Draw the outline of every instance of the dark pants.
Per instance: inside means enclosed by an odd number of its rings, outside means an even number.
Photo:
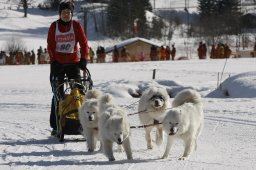
[[[68,79],[74,79],[79,81],[81,80],[80,69],[78,65],[78,64],[64,64],[60,66],[58,66],[58,69],[54,68],[51,64],[50,80],[51,84],[53,90],[55,90],[57,85],[60,84],[64,83],[64,79],[65,75],[66,75]],[[56,116],[55,109],[56,111],[55,105],[55,103],[57,107],[58,105],[57,100],[56,103],[54,101],[54,96],[53,96],[51,105],[50,124],[51,127],[56,130],[57,128]],[[58,91],[59,95],[58,97],[64,97],[64,86],[60,87]],[[56,79],[59,82],[57,83],[56,84]],[[56,90],[55,93],[56,95]],[[54,86],[56,87],[53,87]],[[54,94],[54,91],[53,92]]]

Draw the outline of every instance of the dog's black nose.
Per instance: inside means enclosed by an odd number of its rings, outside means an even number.
[[[116,139],[118,140],[118,143],[122,143],[122,139],[120,138]]]
[[[93,120],[92,116],[89,116],[89,121],[92,121]]]
[[[157,106],[159,106],[159,101],[157,99],[155,102],[156,107]]]
[[[176,133],[174,128],[170,128],[170,132],[169,135],[174,135]]]
[[[172,134],[174,132],[174,128],[171,128],[170,131]]]

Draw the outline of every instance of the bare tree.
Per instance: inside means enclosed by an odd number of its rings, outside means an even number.
[[[5,44],[5,50],[11,52],[22,51],[26,50],[26,46],[24,41],[21,38],[17,37],[12,37],[6,41]]]

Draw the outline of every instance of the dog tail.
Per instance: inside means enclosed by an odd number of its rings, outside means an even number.
[[[85,97],[87,99],[96,99],[100,98],[101,95],[102,97],[102,92],[98,90],[94,89],[87,91]]]
[[[192,103],[196,104],[201,103],[201,95],[196,91],[192,89],[187,89],[183,90],[176,95],[172,103],[172,107],[176,107],[181,105],[185,103]]]
[[[110,94],[105,94],[105,95],[101,97],[101,103],[103,104],[107,104],[112,102],[113,98]]]

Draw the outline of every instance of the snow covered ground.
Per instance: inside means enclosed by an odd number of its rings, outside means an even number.
[[[115,100],[120,106],[127,107],[129,113],[137,112],[138,98],[132,98],[127,91],[131,89],[143,89],[151,85],[162,85],[174,94],[185,88],[192,87],[201,93],[203,97],[205,120],[204,128],[198,142],[198,149],[194,152],[189,160],[182,161],[178,160],[184,149],[180,141],[176,142],[167,160],[160,159],[166,145],[156,146],[151,150],[147,150],[143,129],[132,129],[131,137],[134,160],[128,162],[124,153],[119,153],[115,150],[116,162],[108,162],[106,157],[101,152],[88,153],[85,141],[75,141],[83,137],[79,135],[65,136],[66,142],[60,144],[57,139],[50,136],[49,116],[52,93],[49,82],[49,65],[11,66],[0,66],[0,73],[1,80],[0,87],[0,156],[0,169],[93,169],[107,169],[111,170],[122,169],[190,169],[255,169],[256,154],[256,138],[255,134],[256,126],[256,71],[255,73],[256,59],[228,59],[222,81],[231,76],[223,85],[224,90],[230,90],[230,97],[223,97],[224,92],[218,92],[213,99],[206,96],[216,90],[218,73],[222,70],[225,60],[188,60],[178,61],[148,62],[107,64],[92,64],[88,65],[94,81],[94,88],[113,94]],[[134,126],[140,125],[137,114],[129,117],[130,124]],[[157,69],[156,79],[152,80],[152,69]],[[240,92],[241,96],[233,96],[233,90]],[[248,89],[253,96],[246,96]],[[233,85],[235,80],[238,85]]]
[[[17,170],[28,169],[103,169],[107,170],[128,169],[140,170],[163,169],[214,169],[230,169],[234,170],[247,169],[256,169],[256,133],[256,58],[227,59],[223,77],[221,73],[226,60],[199,60],[195,59],[191,60],[153,62],[88,64],[88,68],[91,72],[94,83],[94,88],[113,94],[117,104],[123,107],[127,106],[128,112],[133,113],[137,112],[139,98],[132,98],[129,94],[129,90],[142,90],[151,85],[161,85],[167,88],[173,95],[185,88],[195,88],[203,97],[205,120],[205,126],[198,142],[198,149],[194,152],[189,160],[183,161],[178,160],[184,149],[180,141],[176,142],[167,160],[160,159],[164,151],[165,145],[156,146],[151,150],[147,150],[143,129],[132,129],[131,140],[134,160],[128,162],[124,153],[115,152],[116,162],[108,162],[105,156],[100,152],[88,153],[85,141],[76,142],[83,137],[79,135],[73,136],[65,136],[66,142],[60,144],[57,139],[50,136],[49,116],[51,99],[52,95],[49,80],[49,65],[7,66],[0,66],[0,170],[13,169]],[[43,12],[36,9],[29,9],[28,18],[23,18],[22,10],[9,10],[1,8],[4,3],[0,3],[0,50],[4,50],[4,43],[12,37],[21,37],[28,50],[37,49],[40,45],[46,48],[46,39],[48,28],[51,22],[58,18],[57,13],[52,11]],[[107,46],[113,44],[113,40],[105,39],[100,41],[96,40],[88,42],[96,47],[100,42]],[[129,117],[130,125],[140,125],[137,114]],[[217,89],[218,79],[223,81],[222,90]],[[152,70],[156,68],[156,79],[152,80]],[[191,53],[196,56],[195,50]],[[224,96],[229,93],[229,97]]]

